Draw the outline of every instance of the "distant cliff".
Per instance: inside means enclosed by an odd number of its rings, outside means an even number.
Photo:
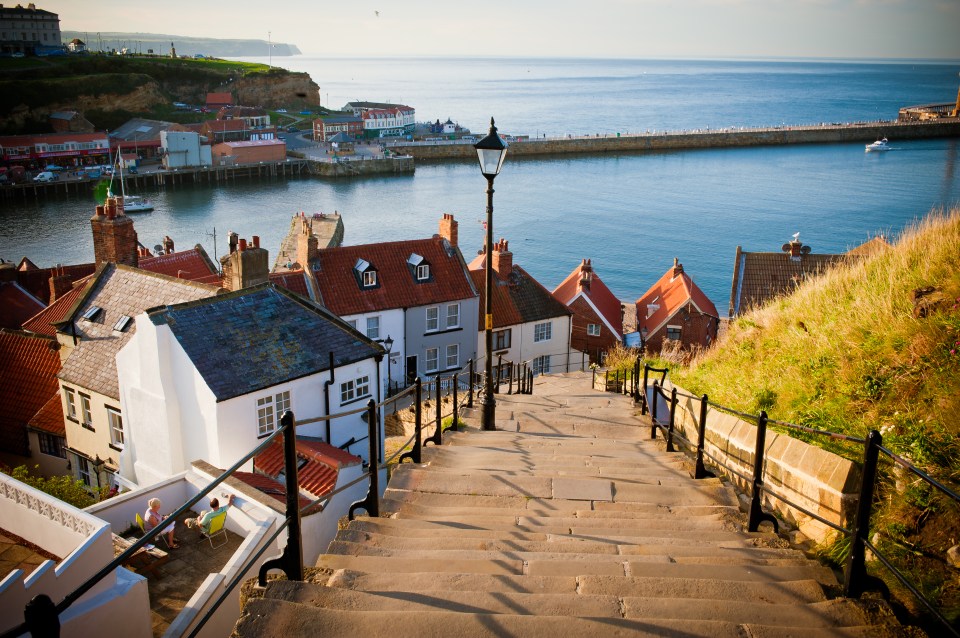
[[[210,57],[249,57],[260,56],[267,57],[270,53],[270,42],[263,40],[229,39],[231,40],[159,34],[106,32],[94,33],[70,31],[61,31],[62,42],[67,43],[76,38],[82,40],[90,51],[119,51],[126,48],[130,51],[145,54],[152,50],[154,54],[169,55],[172,42],[179,56],[193,56],[198,54]],[[272,42],[272,56],[289,56],[302,54],[297,46],[292,44]]]

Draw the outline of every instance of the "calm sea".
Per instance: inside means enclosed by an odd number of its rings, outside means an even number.
[[[494,234],[509,240],[514,259],[551,289],[584,258],[591,258],[598,273],[621,299],[638,298],[678,258],[723,314],[727,311],[735,250],[775,251],[795,233],[816,252],[841,252],[880,232],[894,235],[910,222],[936,208],[960,204],[960,140],[903,141],[893,138],[891,153],[865,154],[862,143],[538,159],[508,159],[496,182]],[[298,57],[272,59],[278,65],[309,73],[320,86],[322,103],[336,108],[351,100],[398,101],[417,108],[417,120],[451,119],[481,134],[492,115],[505,134],[558,135],[895,119],[900,106],[955,100],[960,64],[900,62],[589,60],[563,59],[333,59]],[[461,245],[468,260],[482,244],[486,184],[474,163],[420,164],[414,175],[334,181],[307,178],[216,187],[183,187],[150,193],[157,210],[135,218],[141,242],[151,247],[168,233],[181,249],[201,242],[212,255],[214,228],[220,252],[228,230],[246,237],[257,234],[274,256],[294,212],[340,211],[344,216],[347,244],[431,236],[442,213],[451,212],[460,220]],[[58,198],[25,202],[0,201],[0,257],[14,260],[26,255],[39,265],[88,262],[93,258],[88,220],[95,204],[83,198]]]

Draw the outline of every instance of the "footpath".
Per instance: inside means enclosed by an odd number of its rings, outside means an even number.
[[[513,636],[558,638],[564,636],[708,636],[712,638],[922,636],[899,625],[884,603],[834,598],[839,589],[835,574],[770,532],[749,533],[732,487],[718,479],[693,480],[683,454],[666,454],[628,397],[592,391],[589,373],[538,376],[532,395],[497,395],[497,432],[482,432],[472,417],[463,431],[444,435],[444,446],[424,448],[423,464],[404,464],[395,470],[382,501],[380,518],[360,517],[344,526],[317,564],[319,575],[310,583],[271,580],[262,598],[249,599],[233,634],[243,638],[274,636]]]

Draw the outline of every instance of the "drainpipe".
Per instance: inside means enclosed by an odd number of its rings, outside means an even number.
[[[330,378],[324,382],[324,389],[325,414],[328,418],[331,414],[330,407],[330,387],[334,382],[335,378],[334,361],[334,355],[331,350],[329,353],[329,368]],[[332,445],[331,434],[331,423],[329,418],[325,421],[326,441],[328,444]]]

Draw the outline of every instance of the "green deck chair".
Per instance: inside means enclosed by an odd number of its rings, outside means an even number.
[[[201,535],[209,541],[213,549],[219,548],[228,542],[227,534],[224,527],[227,515],[227,511],[225,510],[211,519],[208,527],[200,526],[199,528]],[[214,544],[214,539],[221,536],[223,541],[218,544]]]
[[[140,513],[138,511],[136,514],[136,522],[142,533],[142,534],[146,534],[145,522]],[[156,538],[162,539],[163,543],[170,549],[169,543],[165,534],[161,534],[152,541],[155,546],[157,542]]]

